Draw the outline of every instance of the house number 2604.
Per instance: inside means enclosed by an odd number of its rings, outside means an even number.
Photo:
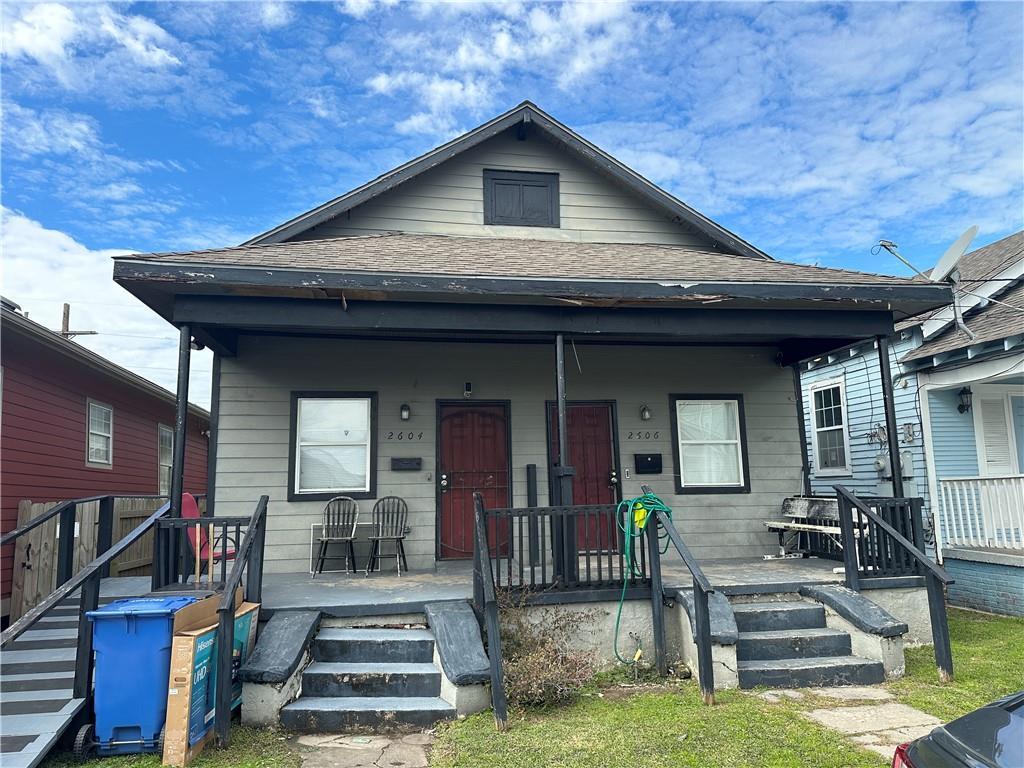
[[[627,437],[628,440],[644,440],[659,439],[660,435],[660,431],[629,431]]]
[[[413,432],[411,431],[407,432],[401,431],[397,432],[393,431],[387,431],[385,438],[387,440],[412,441],[422,440],[423,436],[423,432]]]

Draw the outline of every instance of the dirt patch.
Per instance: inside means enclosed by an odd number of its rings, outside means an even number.
[[[665,694],[678,692],[678,686],[671,684],[638,684],[634,685],[622,684],[618,684],[601,690],[598,695],[606,699],[613,701],[617,701],[627,699],[639,694]]]

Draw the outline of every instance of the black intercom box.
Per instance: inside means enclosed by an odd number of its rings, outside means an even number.
[[[662,471],[662,455],[659,453],[651,454],[634,454],[635,470],[636,475],[655,474],[660,474]]]

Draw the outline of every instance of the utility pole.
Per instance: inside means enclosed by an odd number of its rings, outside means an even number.
[[[66,302],[63,305],[62,321],[60,335],[69,340],[78,335],[96,335],[98,331],[70,331],[70,304]]]

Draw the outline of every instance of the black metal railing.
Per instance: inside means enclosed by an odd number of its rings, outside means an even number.
[[[152,591],[162,590],[174,584],[192,583],[198,585],[205,578],[210,589],[219,589],[226,581],[233,563],[240,557],[240,546],[253,518],[249,516],[217,516],[212,517],[186,518],[163,517],[158,523],[154,539],[154,551],[151,587]]]
[[[118,542],[110,546],[76,574],[68,578],[47,597],[0,634],[0,648],[6,647],[47,613],[77,590],[82,589],[79,600],[77,645],[73,694],[75,698],[88,699],[92,694],[92,625],[86,618],[86,613],[98,607],[101,580],[109,569],[110,563],[146,534],[169,510],[169,504],[164,504]],[[55,507],[57,514],[64,514],[65,505]],[[30,526],[26,526],[12,533],[24,533]],[[73,526],[64,530],[73,531]]]
[[[640,597],[647,593],[649,581],[648,557],[644,547],[637,548],[632,563],[627,563],[616,505],[580,505],[483,509],[487,538],[491,545],[488,554],[496,588],[514,593],[523,593],[532,599],[543,599],[545,594],[568,590],[587,591],[593,600],[603,595],[609,599],[618,599],[625,581],[629,597]]]
[[[845,582],[847,587],[855,591],[872,586],[883,586],[885,581],[910,576],[924,576],[928,596],[930,620],[939,677],[944,682],[952,679],[953,670],[944,587],[954,582],[947,572],[924,553],[924,537],[921,516],[921,500],[904,498],[862,499],[841,485],[836,485],[844,560]]]
[[[473,593],[474,608],[486,631],[490,667],[492,707],[498,731],[507,728],[507,699],[505,690],[496,584],[490,562],[491,547],[488,542],[487,518],[481,493],[473,493],[474,504]]]
[[[655,646],[655,662],[660,675],[665,677],[668,673],[664,617],[664,596],[661,572],[661,549],[659,528],[664,530],[671,545],[675,549],[692,576],[694,603],[693,629],[698,658],[697,677],[703,701],[709,705],[714,704],[714,685],[709,608],[709,595],[715,591],[694,556],[686,545],[671,519],[672,518],[653,507],[645,529],[649,552],[652,612]],[[641,486],[645,494],[651,494],[651,489],[646,486]]]
[[[244,600],[254,603],[261,602],[262,579],[267,512],[269,497],[263,494],[259,500],[251,517],[246,519],[246,532],[236,552],[232,569],[223,581],[223,591],[218,609],[215,727],[218,743],[222,746],[228,746],[234,684],[232,667],[234,643],[234,622],[236,607],[236,592],[245,576]]]

